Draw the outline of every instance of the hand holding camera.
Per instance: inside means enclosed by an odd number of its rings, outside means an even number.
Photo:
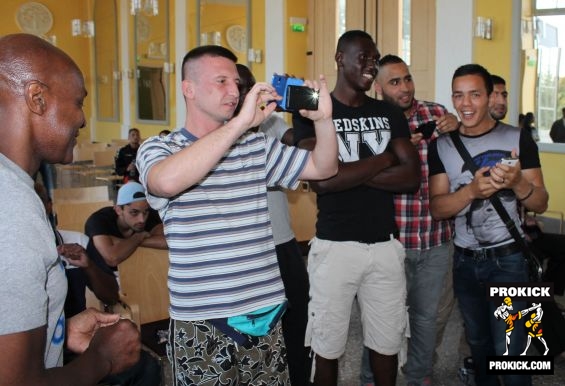
[[[302,109],[311,110],[317,110],[318,108],[319,90],[306,86],[304,80],[290,76],[274,74],[272,81],[272,85],[276,90],[278,94],[282,96],[282,100],[278,101],[277,104],[282,111],[291,112],[297,111]]]
[[[279,107],[284,111],[290,112],[297,111],[303,116],[313,121],[328,120],[332,120],[332,103],[325,77],[320,75],[319,81],[302,80],[300,79],[275,74],[273,77],[273,86],[283,98],[280,102]],[[298,87],[298,92],[295,91]]]

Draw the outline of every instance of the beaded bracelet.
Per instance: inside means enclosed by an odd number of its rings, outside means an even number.
[[[533,193],[535,188],[532,184],[530,190],[523,198],[519,198],[518,201],[522,202],[528,199]]]

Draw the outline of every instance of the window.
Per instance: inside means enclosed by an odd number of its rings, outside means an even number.
[[[402,0],[402,39],[401,56],[404,61],[410,66],[411,39],[411,0]]]
[[[536,0],[535,3],[535,9],[539,10],[544,9],[548,9],[565,8],[565,0]]]
[[[537,0],[535,4],[533,25],[534,29],[534,46],[537,50],[536,115],[536,124],[542,141],[551,142],[549,138],[549,130],[553,122],[561,116],[561,110],[565,105],[565,0]]]

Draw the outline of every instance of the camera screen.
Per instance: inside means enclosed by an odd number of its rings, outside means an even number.
[[[291,86],[293,85],[287,87],[285,109],[288,111],[294,111],[302,109],[311,110],[317,110],[318,106],[319,92],[311,88],[304,86]]]

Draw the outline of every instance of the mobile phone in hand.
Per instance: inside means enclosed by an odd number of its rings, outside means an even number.
[[[287,88],[286,97],[286,101],[285,106],[287,111],[294,111],[302,109],[311,110],[318,110],[318,102],[319,96],[318,91],[311,88],[305,86],[301,86],[289,85]]]
[[[318,100],[319,96],[318,91],[304,85],[304,81],[298,78],[275,74],[272,80],[272,85],[280,96],[282,96],[282,100],[278,101],[277,102],[278,107],[284,111],[291,112],[302,109],[313,110],[318,110]]]
[[[501,164],[509,166],[514,167],[518,161],[518,158],[507,157],[503,157],[500,162]]]
[[[416,133],[421,133],[425,139],[429,139],[433,134],[436,129],[436,121],[432,120],[422,124],[418,126],[415,130]]]

